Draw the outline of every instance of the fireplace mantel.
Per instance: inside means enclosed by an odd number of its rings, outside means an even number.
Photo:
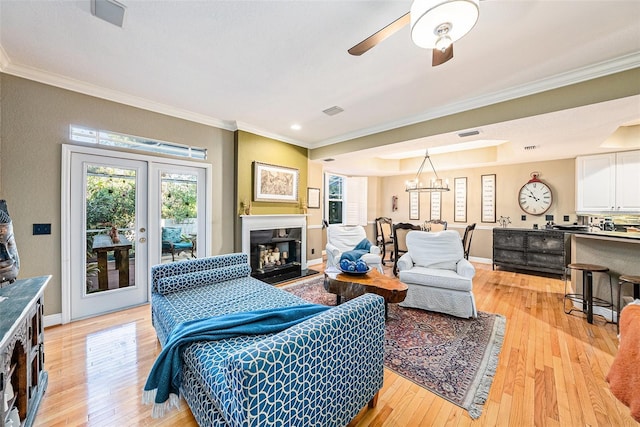
[[[250,255],[250,232],[253,230],[265,230],[283,228],[302,228],[301,258],[301,265],[302,269],[307,269],[306,250],[306,214],[277,214],[275,215],[241,215],[242,227],[242,252]]]

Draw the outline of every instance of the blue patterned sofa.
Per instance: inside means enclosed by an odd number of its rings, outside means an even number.
[[[370,293],[333,308],[277,334],[240,337],[217,341],[196,342],[187,346],[183,354],[182,383],[181,392],[200,426],[312,426],[325,427],[346,425],[367,404],[372,407],[383,382],[384,314],[384,300]],[[152,320],[160,343],[164,346],[173,327],[182,322],[205,317],[262,309],[299,305],[309,303],[281,289],[250,277],[250,268],[246,254],[237,253],[154,266],[151,271],[152,283]]]

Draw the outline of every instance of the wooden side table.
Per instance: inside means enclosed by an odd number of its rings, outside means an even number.
[[[383,275],[376,268],[371,268],[371,271],[363,275],[351,275],[343,273],[336,269],[329,269],[325,270],[324,288],[328,292],[335,294],[337,298],[337,304],[340,304],[342,298],[354,298],[362,295],[365,293],[373,293],[383,297],[385,302],[385,319],[388,314],[388,303],[398,303],[404,301],[407,294],[408,286],[397,279]]]
[[[113,243],[110,237],[106,235],[96,235],[93,239],[92,251],[96,253],[97,257],[99,271],[98,276],[98,289],[102,291],[109,289],[108,272],[108,252],[114,251],[115,266],[119,273],[119,281],[118,283],[120,288],[129,286],[129,251],[132,247],[132,243],[122,236],[120,236],[120,243]]]

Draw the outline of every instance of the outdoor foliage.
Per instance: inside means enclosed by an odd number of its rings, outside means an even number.
[[[120,229],[134,228],[135,224],[135,174],[133,170],[93,166],[88,169],[86,198],[87,224],[87,230],[108,228],[113,225]],[[162,179],[162,219],[172,219],[178,224],[197,217],[197,203],[196,184],[192,181],[173,179]]]
[[[101,167],[91,167],[88,172],[87,181],[86,207],[87,217],[87,230],[105,228],[114,225],[119,228],[132,228],[135,224],[135,171]]]
[[[196,186],[195,182],[176,179],[172,180],[167,180],[163,179],[162,184],[162,219],[172,219],[178,224],[197,217],[197,201]]]

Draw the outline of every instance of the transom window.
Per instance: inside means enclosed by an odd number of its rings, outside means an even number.
[[[158,153],[180,157],[184,157],[203,160],[207,158],[207,149],[169,142],[156,140],[107,131],[91,129],[73,125],[70,125],[70,139],[73,141],[89,143],[100,145],[131,149],[141,151]]]

